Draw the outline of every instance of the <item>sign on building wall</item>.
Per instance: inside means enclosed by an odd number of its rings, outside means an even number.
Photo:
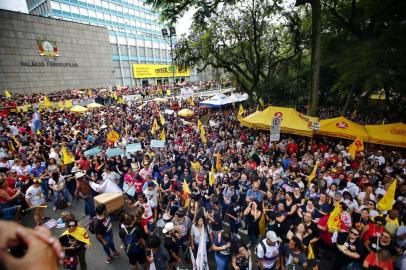
[[[170,65],[164,64],[133,64],[133,74],[134,78],[140,79],[141,78],[151,78],[172,77],[173,75],[173,68],[175,68],[175,72],[174,76],[177,77],[183,77],[190,76],[190,71],[189,69],[185,70],[179,70],[178,67]]]

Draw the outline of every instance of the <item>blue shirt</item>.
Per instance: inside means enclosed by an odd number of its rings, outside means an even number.
[[[255,191],[252,190],[254,189],[249,189],[247,193],[247,198],[251,198],[251,200],[259,200],[257,201],[262,202],[263,198],[263,195],[261,191],[259,190],[255,192]]]

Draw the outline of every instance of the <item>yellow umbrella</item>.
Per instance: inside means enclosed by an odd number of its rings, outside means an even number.
[[[179,111],[178,114],[179,116],[184,117],[189,117],[194,115],[194,112],[192,110],[188,109],[183,109]]]
[[[104,106],[98,103],[91,103],[89,104],[85,107],[90,108],[100,108]]]
[[[153,101],[158,102],[163,102],[167,100],[168,99],[162,98],[157,97],[153,99]]]
[[[80,113],[88,111],[88,109],[82,106],[76,105],[69,110],[73,112],[78,112]]]

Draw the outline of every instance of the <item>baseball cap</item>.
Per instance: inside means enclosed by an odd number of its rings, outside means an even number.
[[[175,229],[175,226],[173,222],[168,222],[170,223],[165,224],[165,226],[163,230],[163,233],[166,233]]]
[[[266,234],[266,238],[271,241],[274,242],[281,242],[281,238],[277,236],[275,232],[273,231],[268,231]]]

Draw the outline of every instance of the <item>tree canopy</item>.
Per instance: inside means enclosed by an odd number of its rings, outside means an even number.
[[[179,39],[176,50],[176,63],[182,66],[196,66],[202,68],[208,65],[227,71],[237,83],[239,88],[256,96],[271,100],[276,105],[309,105],[311,94],[311,73],[310,60],[312,49],[311,37],[312,17],[311,7],[303,5],[297,7],[280,0],[252,1],[230,0],[193,1],[187,0],[146,0],[161,12],[162,18],[172,23],[177,21],[186,11],[192,8],[196,10],[191,34]],[[405,85],[406,42],[406,2],[393,0],[322,0],[321,4],[320,101],[321,105],[341,107],[343,112],[378,109],[369,100],[370,95],[377,91],[384,91],[386,98],[385,103],[379,107],[384,113],[405,117]]]

